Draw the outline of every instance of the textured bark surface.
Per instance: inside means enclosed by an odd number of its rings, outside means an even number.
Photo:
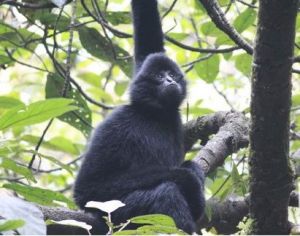
[[[210,219],[206,216],[201,219],[197,222],[197,228],[199,231],[203,228],[210,228],[214,227],[219,234],[231,234],[235,233],[239,230],[237,227],[239,223],[249,212],[249,197],[242,199],[226,199],[221,201],[213,198],[208,200],[206,204],[211,208],[211,214]],[[42,206],[38,206],[42,212],[45,220],[52,220],[59,221],[64,220],[71,219],[87,223],[94,227],[91,231],[92,234],[99,234],[100,230],[103,225],[98,219],[91,215],[87,213],[80,211],[73,211],[68,209]],[[65,234],[70,235],[84,235],[88,234],[86,230],[78,227],[58,224],[52,224],[47,226],[47,234],[54,235],[61,235]],[[289,205],[295,207],[299,207],[299,194],[293,191],[290,196],[290,200]]]
[[[201,134],[201,138],[205,137],[205,134],[210,134],[209,130],[210,131],[218,131],[200,150],[197,155],[193,160],[195,162],[201,167],[206,175],[218,167],[222,165],[227,156],[237,151],[241,148],[248,146],[249,137],[248,132],[249,123],[247,118],[241,113],[237,112],[218,112],[216,113],[205,117],[201,117],[194,121],[195,123],[189,121],[189,125],[194,124],[196,132],[189,132],[190,137],[196,137],[195,133]],[[193,129],[189,130],[192,131]]]
[[[252,119],[250,137],[250,173],[251,177],[250,184],[250,214],[254,221],[251,228],[251,234],[289,234],[288,211],[287,211],[290,193],[293,188],[293,176],[288,162],[289,146],[289,118],[291,94],[291,71],[293,55],[296,16],[297,10],[298,0],[260,0],[258,24],[254,54],[252,77],[251,114]]]

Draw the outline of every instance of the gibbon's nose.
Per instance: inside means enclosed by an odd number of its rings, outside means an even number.
[[[169,76],[167,76],[166,79],[167,82],[170,83],[170,84],[176,82]]]

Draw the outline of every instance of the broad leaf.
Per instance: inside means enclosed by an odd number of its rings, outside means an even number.
[[[36,182],[36,181],[31,171],[26,167],[22,166],[18,164],[13,160],[9,158],[0,157],[0,167],[4,168],[8,170],[10,170],[17,174],[24,176],[28,181],[31,181]]]
[[[253,24],[256,18],[256,12],[255,10],[251,8],[248,8],[243,12],[235,19],[234,24],[233,24],[236,30],[240,33],[244,31]]]
[[[1,21],[0,22],[0,43],[1,47],[5,48],[9,48],[16,49],[16,47],[20,47],[25,48],[32,50],[36,48],[37,44],[38,43],[32,39],[38,39],[41,37],[40,36],[23,28],[19,29],[14,28],[11,26],[6,24]]]
[[[62,194],[58,192],[53,191],[36,187],[26,186],[20,184],[14,183],[10,183],[12,184],[4,184],[3,187],[15,191],[19,194],[23,196],[26,200],[38,203],[39,204],[53,206],[58,206],[57,202],[62,202],[67,204],[69,208],[75,209],[76,207],[75,203],[73,201],[66,197]]]
[[[240,71],[246,76],[249,77],[251,73],[252,63],[252,57],[245,53],[242,54],[237,56],[236,55],[235,64],[236,68]]]
[[[131,16],[130,12],[121,11],[117,12],[108,11],[105,16],[106,20],[108,20],[112,25],[127,24],[131,23]]]
[[[1,96],[0,97],[0,108],[8,109],[19,105],[25,105],[22,102],[17,99],[11,97]]]
[[[219,66],[220,62],[219,55],[213,55],[213,56],[209,58],[206,60],[199,62],[196,64],[195,65],[195,69],[198,75],[204,80],[209,83],[212,83],[216,78],[219,72]]]
[[[0,131],[11,127],[20,126],[26,126],[39,123],[61,115],[69,111],[75,110],[78,108],[69,104],[73,103],[71,99],[58,98],[56,99],[48,99],[43,101],[39,101],[31,104],[28,106],[20,105],[10,109],[1,116],[0,121]]]
[[[108,61],[112,63],[117,64],[128,77],[132,77],[132,62],[127,51],[126,51],[117,45],[113,45],[113,49],[109,41],[104,37],[94,28],[83,27],[79,29],[79,35],[82,46],[92,55],[104,61]]]
[[[81,150],[83,149],[83,145],[74,142],[74,141],[64,137],[60,136],[55,136],[57,137],[52,138],[49,140],[43,142],[42,145],[45,148],[52,149],[58,151],[60,151],[72,154],[73,155],[79,155]],[[38,142],[40,138],[41,137],[30,135],[24,135],[26,136],[22,136],[21,139],[31,144],[36,145]]]
[[[11,230],[15,230],[23,226],[26,223],[22,220],[4,220],[6,221],[1,220],[0,223],[0,232],[11,231]]]
[[[69,86],[66,96],[68,98],[72,98],[75,104],[78,108],[78,110],[67,113],[57,118],[69,124],[79,130],[87,137],[88,137],[90,133],[92,128],[92,124],[91,111],[88,106],[85,100],[77,90]],[[47,77],[46,89],[46,98],[61,97],[61,92],[64,86],[64,81],[62,77],[57,74],[49,73]]]
[[[65,164],[60,161],[55,157],[49,156],[50,155],[45,155],[40,153],[36,153],[40,158],[42,158],[46,159],[51,162],[57,165],[63,169],[64,169],[70,173],[71,175],[73,174],[73,170],[69,165]],[[31,153],[35,153],[36,152],[32,151]]]
[[[130,222],[136,224],[140,224],[144,225],[135,230],[126,230],[119,232],[114,233],[114,234],[121,235],[125,234],[126,235],[146,235],[167,234],[178,234],[180,235],[185,234],[184,232],[178,229],[177,229],[176,225],[174,221],[171,217],[165,215],[159,214],[155,214],[151,215],[147,215],[134,217],[135,218],[130,219]]]

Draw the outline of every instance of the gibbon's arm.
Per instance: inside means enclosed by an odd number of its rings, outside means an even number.
[[[164,52],[163,34],[161,25],[160,18],[157,6],[157,0],[132,0],[132,9],[134,29],[134,36],[135,46],[134,50],[135,62],[135,72],[137,73],[143,62],[146,57],[151,53]]]

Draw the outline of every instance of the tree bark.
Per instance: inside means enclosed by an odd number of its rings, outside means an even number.
[[[298,0],[260,0],[258,19],[258,26],[254,51],[254,59],[252,73],[251,117],[250,148],[250,214],[253,219],[253,223],[250,230],[250,234],[288,234],[290,229],[288,221],[288,206],[290,193],[293,188],[293,176],[288,162],[289,148],[289,118],[291,95],[291,70],[293,58],[293,53],[295,33],[295,25],[297,10]]]

